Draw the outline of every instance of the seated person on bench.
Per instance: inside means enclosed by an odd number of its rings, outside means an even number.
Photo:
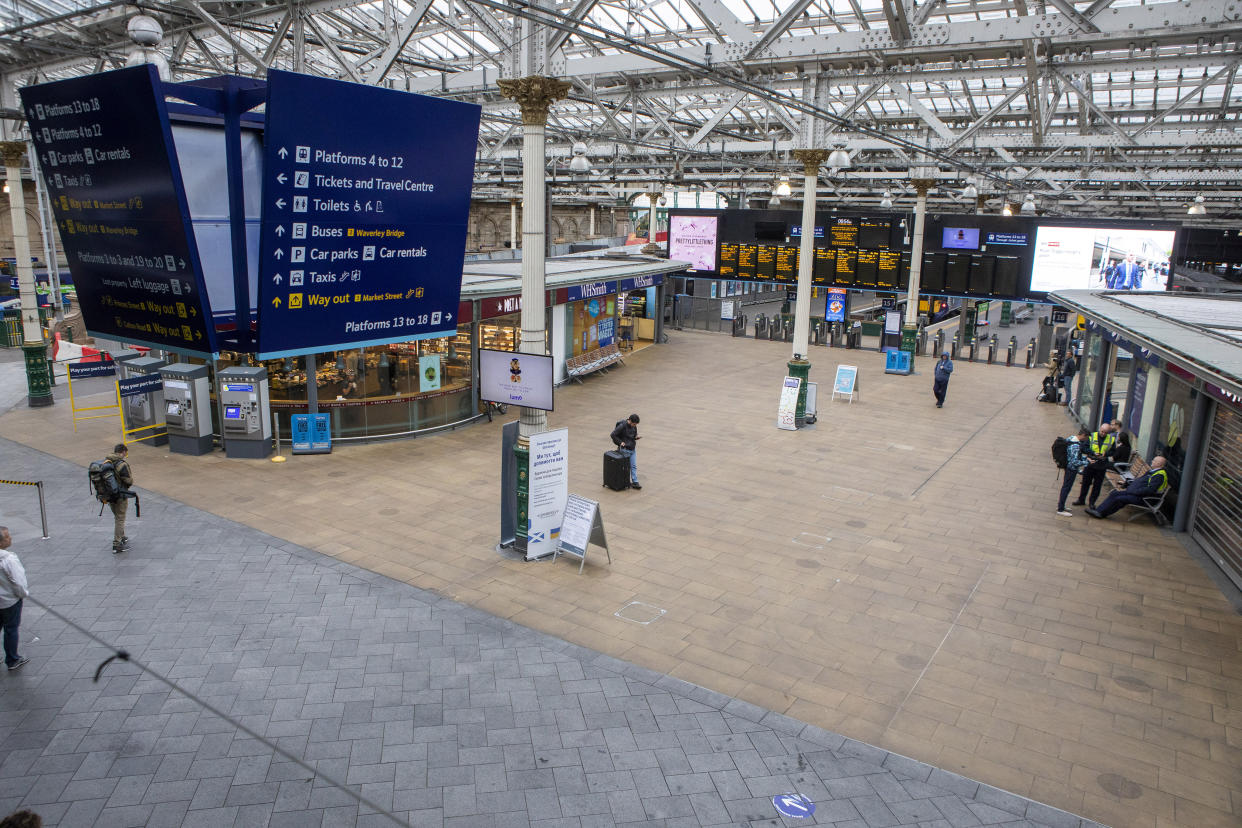
[[[1097,518],[1105,518],[1127,505],[1146,505],[1143,499],[1159,495],[1169,488],[1168,472],[1164,469],[1166,458],[1158,455],[1151,463],[1151,470],[1130,482],[1124,489],[1112,492],[1098,508],[1086,508],[1087,514]]]

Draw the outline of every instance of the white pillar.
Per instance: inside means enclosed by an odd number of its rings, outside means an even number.
[[[653,187],[651,192],[646,193],[650,201],[649,210],[649,217],[648,244],[643,247],[642,252],[648,254],[657,254],[661,252],[656,240],[656,231],[658,199],[664,194]]]
[[[589,224],[588,239],[592,238],[596,235],[595,224],[595,215],[596,211],[594,205],[589,205]]]
[[[11,152],[7,146],[4,157],[9,192],[8,196],[21,307],[21,317],[25,342],[29,344],[43,341],[43,334],[39,319],[36,286],[32,267],[21,170],[21,164],[26,146],[19,142],[5,142],[11,146]]]
[[[934,183],[933,179],[913,179],[912,183],[916,190],[916,199],[915,220],[912,240],[910,273],[905,320],[905,325],[917,325],[918,317],[918,305],[923,255],[923,238],[926,214],[926,205],[927,193]]]
[[[518,201],[514,198],[510,203],[510,249],[514,250],[518,249],[517,209]]]
[[[522,301],[520,353],[546,354],[545,274],[546,266],[545,244],[546,166],[545,125],[550,104],[566,96],[571,85],[567,82],[541,76],[530,76],[518,79],[501,79],[498,84],[502,93],[519,103],[523,120]],[[520,411],[519,442],[524,443],[532,435],[547,430],[547,414],[542,410],[522,407]]]
[[[793,156],[804,164],[802,219],[796,299],[794,310],[794,329],[792,351],[792,359],[806,359],[809,354],[810,342],[810,310],[812,275],[814,263],[814,233],[818,175],[821,164],[827,159],[828,152],[824,150],[804,149],[794,151]]]

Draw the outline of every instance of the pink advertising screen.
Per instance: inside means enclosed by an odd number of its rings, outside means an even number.
[[[718,216],[685,216],[673,215],[670,220],[669,243],[669,258],[673,260],[686,261],[690,263],[688,270],[695,271],[716,271],[716,255]]]

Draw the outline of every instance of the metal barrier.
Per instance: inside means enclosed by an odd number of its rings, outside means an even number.
[[[926,328],[920,328],[918,335],[916,347],[916,353],[920,356],[925,355],[927,349],[928,337]]]
[[[969,348],[968,354],[968,361],[974,362],[976,358],[977,337],[972,335],[968,337],[967,347]]]
[[[39,505],[42,528],[42,539],[49,539],[44,492],[44,486],[43,481],[34,481],[34,482],[10,480],[0,480],[0,484],[24,486],[34,486],[37,490],[39,501]]]
[[[1034,337],[1031,337],[1027,349],[1026,368],[1030,369],[1034,367],[1036,355],[1036,341]]]
[[[794,326],[794,322],[791,320],[787,320],[784,325],[784,341],[789,342],[793,342]]]
[[[766,335],[767,321],[765,314],[759,313],[756,318],[754,325],[754,335],[756,340],[764,339]]]
[[[731,334],[733,337],[744,336],[746,331],[746,319],[745,315],[738,315],[731,321]]]
[[[932,356],[937,359],[944,350],[945,335],[943,329],[937,331],[936,335],[933,339],[933,343]]]
[[[842,347],[842,333],[843,327],[841,322],[832,322],[829,337],[829,343],[830,347],[837,348]]]
[[[1011,367],[1013,366],[1017,347],[1016,336],[1011,336],[1007,349],[1006,366]]]
[[[955,332],[952,338],[950,352],[950,358],[955,361],[959,356],[960,340],[960,333]]]
[[[988,353],[988,364],[994,364],[996,351],[998,350],[999,343],[998,342],[998,334],[994,334],[990,337]]]
[[[781,329],[780,320],[777,318],[773,318],[770,322],[768,328],[768,337],[769,341],[779,341],[781,337]]]

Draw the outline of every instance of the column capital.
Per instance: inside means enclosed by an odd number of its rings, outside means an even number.
[[[570,87],[569,82],[543,76],[534,75],[522,78],[502,79],[498,80],[498,87],[503,95],[519,103],[524,125],[545,126],[549,108],[553,102],[567,97]]]
[[[911,183],[914,187],[919,197],[926,197],[929,191],[935,187],[936,183],[936,179],[919,178],[911,179]]]
[[[659,190],[655,190],[653,191],[647,191],[642,194],[645,195],[651,200],[651,206],[657,206],[658,199],[664,196],[664,192]]]
[[[822,149],[797,149],[792,151],[793,157],[804,165],[804,174],[807,176],[818,176],[819,169],[827,159],[830,151]]]
[[[6,167],[17,168],[21,167],[26,148],[25,142],[19,141],[0,141],[0,154],[3,158]]]

